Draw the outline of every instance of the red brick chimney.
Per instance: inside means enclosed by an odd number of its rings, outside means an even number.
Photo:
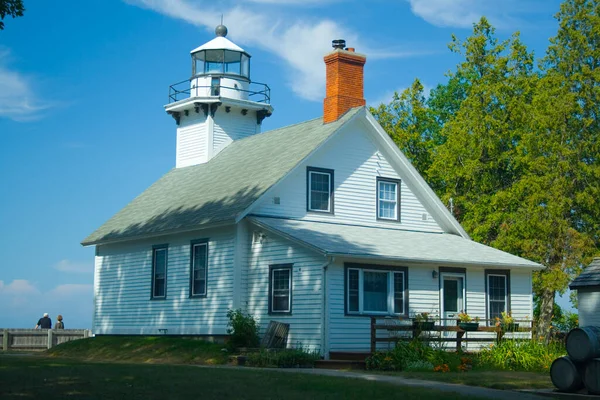
[[[323,58],[326,65],[326,97],[324,100],[324,110],[323,123],[329,123],[335,121],[351,108],[366,105],[363,90],[363,71],[366,60],[366,56],[356,53],[354,48],[345,48],[345,40],[334,40],[332,43],[334,50]]]

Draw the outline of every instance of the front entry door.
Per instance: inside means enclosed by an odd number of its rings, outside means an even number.
[[[465,309],[465,279],[464,275],[451,273],[443,274],[442,273],[440,293],[442,310],[442,315],[444,319],[444,325],[449,326],[455,326],[459,313]],[[444,332],[446,337],[455,335],[448,332]]]

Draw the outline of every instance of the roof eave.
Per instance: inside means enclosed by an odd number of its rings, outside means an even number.
[[[357,259],[402,262],[407,262],[413,264],[433,264],[447,266],[454,266],[459,267],[464,266],[488,268],[510,269],[513,268],[537,270],[545,268],[541,265],[519,264],[512,264],[488,262],[453,261],[449,260],[441,260],[421,258],[418,259],[414,258],[387,256],[368,254],[361,254],[324,252],[326,256]]]
[[[177,229],[167,230],[159,232],[146,234],[129,236],[118,238],[104,240],[100,239],[93,240],[95,239],[87,240],[91,235],[79,244],[85,247],[95,245],[100,245],[115,244],[133,241],[143,240],[147,239],[176,234],[182,234],[201,230],[212,229],[233,225],[235,225],[235,221],[231,220],[222,222],[209,224],[205,224],[183,229]]]

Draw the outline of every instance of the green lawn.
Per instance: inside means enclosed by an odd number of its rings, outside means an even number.
[[[490,388],[507,390],[522,389],[554,389],[549,373],[535,372],[503,371],[497,371],[483,371],[449,372],[445,373],[435,372],[408,372],[394,373],[394,375],[399,375],[406,378],[445,382]]]
[[[168,336],[97,336],[97,337],[72,341],[56,346],[46,353],[51,356],[65,358],[75,358],[88,361],[113,361],[141,363],[187,364],[217,365],[228,363],[228,354],[222,351],[224,344],[217,344],[191,338],[184,338]]]
[[[98,363],[41,356],[10,356],[0,356],[0,396],[3,400],[35,398],[54,399],[116,399],[139,400],[166,399],[170,400],[202,398],[207,399],[284,399],[288,400],[323,399],[439,399],[473,399],[467,396],[418,388],[393,386],[388,384],[361,380],[276,372],[276,371],[221,368],[202,368],[191,366],[146,364]]]

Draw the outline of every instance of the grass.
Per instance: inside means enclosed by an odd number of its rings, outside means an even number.
[[[145,363],[187,364],[218,365],[227,363],[229,355],[221,350],[225,345],[206,342],[201,340],[164,336],[151,337],[139,336],[99,336],[97,337],[72,341],[57,346],[47,352],[49,356],[65,358],[73,358],[90,361],[111,361]]]
[[[400,387],[378,382],[272,371],[223,368],[202,368],[187,366],[87,362],[79,360],[40,356],[21,357],[17,356],[0,356],[0,399],[43,398],[49,400],[70,399],[114,399],[143,400],[166,399],[174,400],[201,397],[205,399],[284,399],[288,400],[321,399],[356,399],[375,398],[398,399],[474,399],[472,397],[422,388]]]
[[[438,373],[440,372],[411,372],[389,373],[407,378],[434,381],[484,387],[488,388],[505,390],[526,389],[554,389],[549,373],[535,372],[509,371],[478,371],[456,372]]]

